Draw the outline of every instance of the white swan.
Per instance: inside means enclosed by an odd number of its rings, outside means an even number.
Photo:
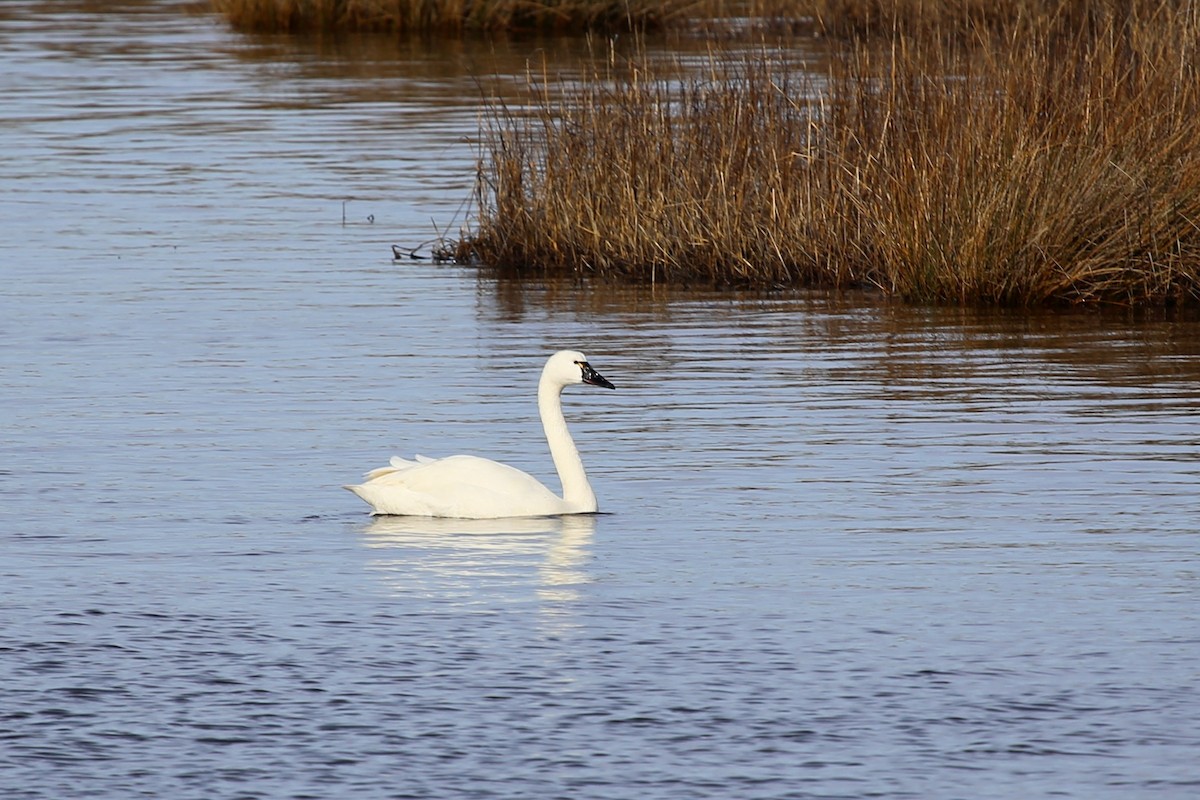
[[[561,392],[567,385],[583,383],[611,389],[616,388],[589,365],[585,355],[576,351],[560,351],[551,356],[543,369],[538,389],[538,407],[551,454],[563,488],[563,497],[559,497],[533,477],[513,467],[477,456],[457,455],[435,460],[417,456],[415,462],[393,456],[390,465],[367,472],[363,483],[346,487],[372,506],[372,514],[483,519],[589,513],[597,512],[598,506],[578,452],[566,426],[561,407]]]

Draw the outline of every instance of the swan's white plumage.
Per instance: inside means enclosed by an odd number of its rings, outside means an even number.
[[[513,467],[481,457],[460,454],[436,460],[418,455],[413,461],[393,456],[389,465],[366,472],[363,483],[346,487],[369,504],[374,514],[464,518],[475,519],[553,515],[596,512],[598,505],[561,412],[561,391],[567,385],[586,382],[612,389],[612,384],[591,369],[585,356],[577,351],[559,351],[548,360],[539,383],[539,408],[551,453],[563,485],[564,497],[559,497],[533,477]]]
[[[366,474],[364,484],[347,487],[373,507],[373,513],[478,519],[572,513],[572,509],[560,498],[531,476],[515,468],[489,459],[466,455],[456,455],[440,459],[428,459],[422,462],[393,459],[393,465],[373,470]]]

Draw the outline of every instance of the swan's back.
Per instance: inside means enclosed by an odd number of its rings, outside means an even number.
[[[367,472],[363,483],[346,487],[368,503],[376,515],[405,515],[483,519],[519,516],[539,516],[578,512],[534,478],[521,470],[489,459],[467,455],[457,455],[439,459],[429,459],[418,456],[416,462],[394,457],[390,465]]]

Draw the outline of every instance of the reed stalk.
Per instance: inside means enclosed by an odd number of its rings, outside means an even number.
[[[903,32],[883,40],[867,37],[836,55],[826,73],[815,75],[787,62],[786,50],[764,47],[743,58],[717,54],[707,70],[679,76],[638,56],[626,64],[611,56],[585,79],[574,97],[531,89],[530,108],[515,111],[496,105],[483,133],[479,217],[468,244],[482,262],[519,270],[575,273],[633,280],[745,285],[871,286],[909,299],[1010,304],[1103,302],[1133,304],[1197,303],[1200,293],[1200,21],[1190,4],[1141,2],[1089,15],[1086,24],[1070,30],[1051,18],[1020,19],[1020,34],[979,25],[950,46],[945,36]]]

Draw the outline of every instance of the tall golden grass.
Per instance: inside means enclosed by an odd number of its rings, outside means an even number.
[[[834,58],[826,74],[814,75],[785,62],[786,50],[764,47],[745,57],[715,56],[709,70],[678,77],[640,57],[624,64],[609,58],[569,98],[535,90],[528,111],[496,107],[483,133],[477,227],[462,244],[488,264],[526,271],[560,271],[652,281],[753,285],[873,286],[908,299],[1019,304],[1060,301],[1159,304],[1200,301],[1200,13],[1191,4],[1137,0],[1089,8],[1087,22],[1072,29],[1047,16],[1004,27],[968,26],[954,44],[927,30],[860,42]]]

